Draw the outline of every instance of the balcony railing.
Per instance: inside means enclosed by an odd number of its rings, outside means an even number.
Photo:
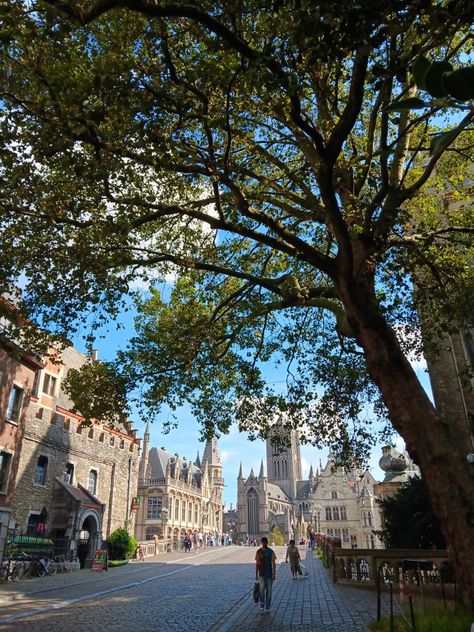
[[[455,594],[455,587],[452,569],[446,551],[442,550],[398,549],[351,549],[333,548],[329,560],[329,566],[335,583],[351,586],[382,590],[392,584],[395,592],[406,594],[429,594],[435,597],[452,598]]]
[[[166,483],[166,479],[164,478],[140,478],[138,482],[139,487],[140,486],[152,486],[165,485]]]

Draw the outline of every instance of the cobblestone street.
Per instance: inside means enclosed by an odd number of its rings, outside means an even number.
[[[310,576],[293,581],[288,567],[283,563],[285,552],[284,547],[275,547],[278,563],[271,612],[261,614],[251,598],[254,576],[255,548],[229,547],[205,550],[197,555],[178,552],[98,573],[87,570],[0,586],[0,629],[15,632],[22,630],[68,632],[72,629],[81,632],[162,632],[251,632],[258,630],[281,632],[319,632],[323,630],[341,632],[365,632],[367,622],[375,618],[376,597],[373,592],[334,586],[329,575],[317,557],[309,553],[305,560]]]

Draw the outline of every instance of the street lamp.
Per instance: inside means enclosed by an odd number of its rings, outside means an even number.
[[[315,512],[314,516],[315,520],[316,532],[319,533],[321,529],[320,526],[321,514],[321,510],[323,508],[319,505],[315,505],[314,508]]]

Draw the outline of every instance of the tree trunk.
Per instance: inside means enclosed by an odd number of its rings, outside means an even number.
[[[474,467],[466,458],[471,447],[465,443],[465,433],[456,432],[461,419],[442,419],[430,401],[401,349],[394,332],[385,319],[377,304],[371,279],[362,283],[353,281],[341,286],[341,296],[357,340],[364,352],[369,372],[373,380],[379,387],[394,427],[405,440],[408,452],[419,466],[424,476],[434,510],[439,519],[447,544],[448,553],[453,565],[456,578],[459,598],[464,605],[474,610]]]

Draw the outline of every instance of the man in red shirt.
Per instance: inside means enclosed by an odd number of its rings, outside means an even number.
[[[261,542],[262,546],[257,550],[255,559],[256,561],[256,580],[259,581],[260,599],[260,609],[261,611],[270,609],[272,593],[272,585],[276,575],[276,556],[273,550],[268,547],[268,537],[262,537]]]

